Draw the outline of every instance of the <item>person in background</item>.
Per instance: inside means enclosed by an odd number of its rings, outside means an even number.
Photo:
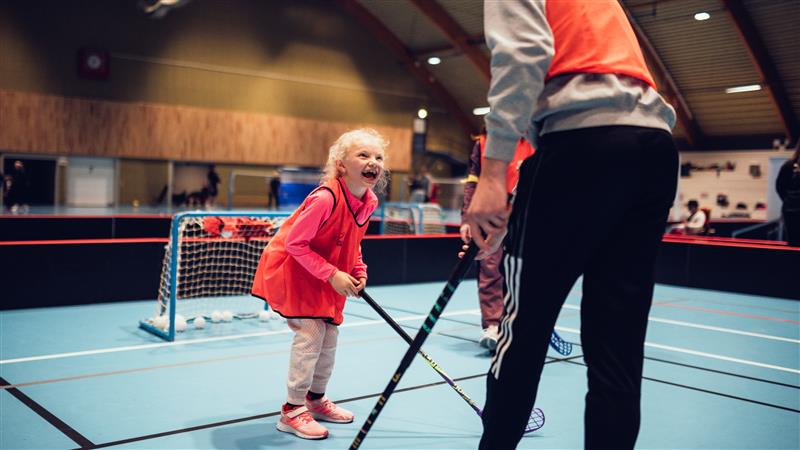
[[[12,184],[13,184],[13,178],[9,175],[5,175],[0,171],[0,182],[2,183],[0,186],[0,191],[2,194],[3,207],[5,211],[9,209],[8,198],[8,193]]]
[[[794,154],[780,168],[776,181],[776,190],[783,203],[781,211],[785,229],[787,241],[790,246],[800,247],[800,139],[798,139]]]
[[[275,209],[279,209],[280,203],[280,189],[281,185],[280,176],[276,175],[270,179],[270,190],[268,196],[268,207]]]
[[[367,283],[367,267],[362,259],[361,241],[366,231],[370,216],[377,207],[377,197],[373,190],[381,190],[385,187],[384,152],[388,144],[379,133],[371,129],[359,129],[345,133],[331,146],[321,185],[310,193],[299,207],[282,225],[263,252],[253,282],[252,294],[265,300],[274,311],[287,319],[288,325],[294,332],[287,383],[287,400],[282,406],[276,429],[307,439],[325,439],[329,431],[316,420],[338,423],[351,423],[354,419],[353,413],[335,404],[324,395],[333,370],[338,336],[338,327],[344,320],[343,313],[346,297],[356,297]]]
[[[490,111],[486,116],[487,139],[481,176],[466,216],[474,242],[480,249],[478,257],[489,256],[505,241],[504,272],[508,290],[497,348],[487,375],[487,395],[482,417],[484,428],[479,447],[484,450],[513,449],[521,439],[536,398],[550,336],[565,299],[578,278],[582,277],[581,336],[588,381],[584,420],[584,446],[588,449],[633,450],[639,431],[644,343],[654,285],[655,260],[677,186],[678,154],[670,132],[675,122],[675,110],[659,95],[629,21],[617,0],[570,1],[564,0],[484,1],[484,30],[491,57],[491,80],[488,95]],[[512,209],[508,207],[505,175],[519,138],[525,134],[537,152],[521,165],[519,183]]]
[[[687,202],[687,207],[690,213],[688,217],[684,222],[684,229],[686,234],[693,235],[699,235],[704,234],[707,224],[708,218],[703,210],[699,209],[699,204],[697,200],[692,199]]]
[[[10,212],[14,213],[25,212],[28,207],[28,196],[29,182],[26,170],[23,162],[19,160],[15,160],[12,172],[4,177],[5,192],[4,205]]]
[[[433,191],[435,187],[435,184],[426,166],[422,166],[420,173],[420,189],[424,191],[424,202],[431,202],[431,199],[434,194]]]
[[[491,352],[495,351],[499,334],[498,328],[504,305],[503,275],[501,274],[500,265],[504,249],[499,248],[493,253],[478,262],[479,270],[478,279],[482,332],[479,338],[479,345],[486,348]],[[486,140],[485,127],[481,133],[473,138],[474,144],[470,158],[467,180],[464,190],[464,196],[461,213],[462,217],[462,223],[460,227],[460,234],[463,241],[467,243],[472,239],[469,225],[463,221],[469,206],[474,192],[480,178]],[[510,197],[516,187],[519,176],[519,167],[523,160],[533,155],[534,151],[531,145],[521,138],[515,151],[514,160],[509,164],[506,176],[508,193]]]
[[[409,190],[410,194],[409,199],[409,203],[423,203],[428,202],[430,198],[431,180],[430,176],[428,174],[427,168],[421,167],[418,173],[411,177],[409,184]]]
[[[207,182],[204,194],[203,202],[207,208],[208,207],[213,206],[218,195],[218,185],[220,184],[221,180],[218,174],[215,169],[215,164],[210,164],[207,175]]]

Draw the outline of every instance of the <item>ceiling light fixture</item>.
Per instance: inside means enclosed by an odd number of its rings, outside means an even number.
[[[427,63],[431,65],[437,65],[441,63],[442,62],[441,58],[440,58],[436,56],[432,56],[427,59]]]
[[[424,108],[420,108],[417,112],[417,117],[421,119],[424,119],[428,117],[428,110]]]
[[[490,107],[486,106],[488,107],[478,107],[473,109],[473,114],[477,116],[480,116],[485,115],[490,112]]]
[[[710,14],[706,12],[699,12],[694,15],[694,19],[698,21],[703,21],[707,20],[711,18]]]
[[[736,93],[747,92],[758,91],[762,88],[760,84],[753,84],[751,85],[746,85],[733,87],[725,89],[725,93],[729,94]]]

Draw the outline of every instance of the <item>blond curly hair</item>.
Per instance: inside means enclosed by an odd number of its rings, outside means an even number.
[[[322,184],[339,177],[336,161],[343,161],[346,156],[348,151],[363,147],[380,148],[384,153],[384,164],[386,160],[385,151],[389,143],[382,135],[375,130],[370,128],[361,128],[345,132],[339,137],[329,149],[328,158],[321,179]],[[384,167],[380,174],[375,186],[373,190],[377,193],[383,193],[388,183],[389,175],[389,171]]]

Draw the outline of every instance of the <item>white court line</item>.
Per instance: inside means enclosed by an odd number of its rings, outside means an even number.
[[[749,332],[727,328],[704,325],[694,323],[672,320],[649,316],[649,321],[681,326],[708,330],[759,338],[774,340],[792,343],[796,344],[800,344],[800,340],[778,336]],[[564,303],[563,308],[568,309],[580,310],[580,306],[565,304]]]
[[[753,361],[730,357],[716,354],[701,352],[693,350],[653,343],[649,342],[645,342],[645,346],[681,353],[691,354],[692,355],[742,364],[788,372],[796,374],[800,374],[800,370],[786,367],[761,363]],[[576,329],[556,326],[556,330],[580,335],[580,331]]]
[[[760,367],[800,374],[800,370],[796,369],[762,363],[714,354],[649,342],[645,342],[645,346],[698,356]],[[673,324],[683,326],[699,328],[763,338],[790,342],[795,343],[800,343],[800,341],[792,339],[755,333],[744,332],[737,330],[701,325],[690,323],[650,317],[649,320]],[[556,330],[580,335],[580,331],[576,329],[558,326],[554,326]],[[579,306],[564,304],[563,307],[567,309],[581,310]]]
[[[202,343],[241,339],[292,333],[290,329],[235,335],[194,339],[182,341],[167,342],[101,349],[46,355],[0,360],[0,365],[46,360],[101,354],[123,352]],[[341,324],[339,328],[345,328],[384,324],[384,319]],[[447,313],[443,313],[440,317],[474,314],[477,309],[455,311]],[[428,318],[428,314],[395,318],[396,322],[410,321]]]

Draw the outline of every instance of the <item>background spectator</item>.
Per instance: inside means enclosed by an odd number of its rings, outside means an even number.
[[[789,245],[800,247],[800,140],[798,140],[794,155],[781,166],[776,182],[776,189],[778,194],[783,202],[782,209],[782,215]]]

